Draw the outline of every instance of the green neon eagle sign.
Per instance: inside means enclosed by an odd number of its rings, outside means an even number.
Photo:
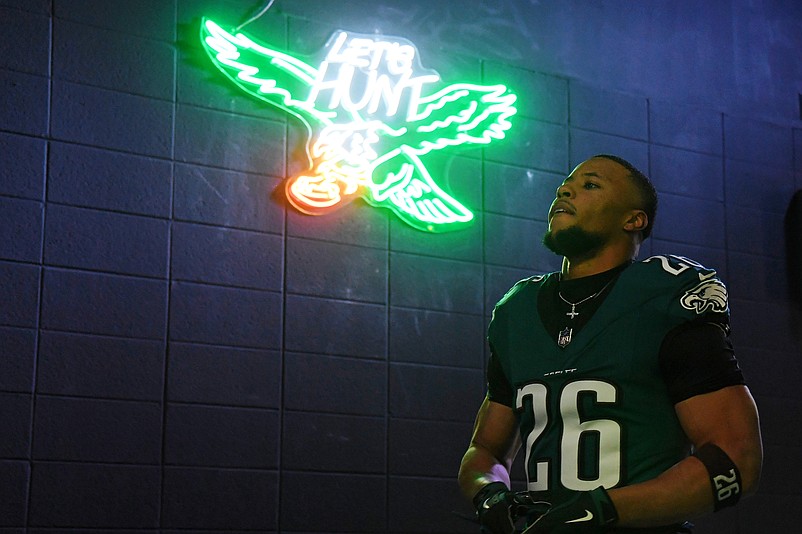
[[[436,72],[421,67],[418,51],[412,43],[402,38],[337,31],[326,44],[324,60],[316,67],[240,33],[230,33],[210,19],[203,19],[201,27],[201,42],[215,66],[246,93],[292,114],[306,125],[308,131],[307,150],[310,168],[286,182],[286,194],[290,203],[304,214],[319,215],[335,210],[360,197],[373,206],[388,208],[405,222],[418,229],[429,232],[443,232],[458,229],[470,223],[474,216],[465,206],[441,188],[424,164],[424,155],[447,147],[487,144],[503,138],[512,125],[509,120],[516,112],[516,96],[503,85],[452,84],[443,87]]]

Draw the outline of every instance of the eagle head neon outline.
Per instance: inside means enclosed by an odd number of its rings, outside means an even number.
[[[411,42],[403,38],[336,31],[326,45],[324,60],[315,67],[277,49],[258,43],[242,33],[230,33],[210,19],[202,19],[200,40],[215,66],[246,93],[283,110],[300,119],[308,131],[307,151],[310,168],[286,181],[286,194],[290,203],[302,213],[320,215],[340,208],[359,196],[373,206],[388,208],[409,225],[426,232],[444,232],[462,228],[474,218],[472,212],[439,186],[424,164],[426,154],[447,147],[490,143],[504,138],[511,125],[509,120],[516,112],[516,96],[503,85],[453,84],[443,87],[436,72],[421,67],[418,50]]]

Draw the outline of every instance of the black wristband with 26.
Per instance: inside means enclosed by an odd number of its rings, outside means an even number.
[[[561,534],[602,533],[607,531],[614,526],[618,519],[617,511],[604,488],[599,487],[594,490],[574,493],[572,497],[561,503],[552,505],[547,512],[538,518],[534,523],[524,530],[522,534]]]
[[[714,500],[714,511],[719,512],[722,508],[736,505],[740,499],[742,482],[739,469],[729,456],[720,448],[714,444],[708,443],[699,448],[693,455],[703,463],[709,474]]]

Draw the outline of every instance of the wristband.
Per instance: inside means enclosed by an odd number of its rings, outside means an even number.
[[[738,502],[741,492],[741,478],[738,468],[726,453],[716,445],[709,443],[699,448],[694,454],[704,465],[709,475],[714,499],[714,512],[729,506],[733,506]]]

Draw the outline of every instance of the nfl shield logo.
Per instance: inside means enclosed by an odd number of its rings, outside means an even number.
[[[557,341],[559,346],[563,348],[568,345],[571,341],[572,335],[572,329],[567,327],[565,329],[559,332],[558,339]]]

